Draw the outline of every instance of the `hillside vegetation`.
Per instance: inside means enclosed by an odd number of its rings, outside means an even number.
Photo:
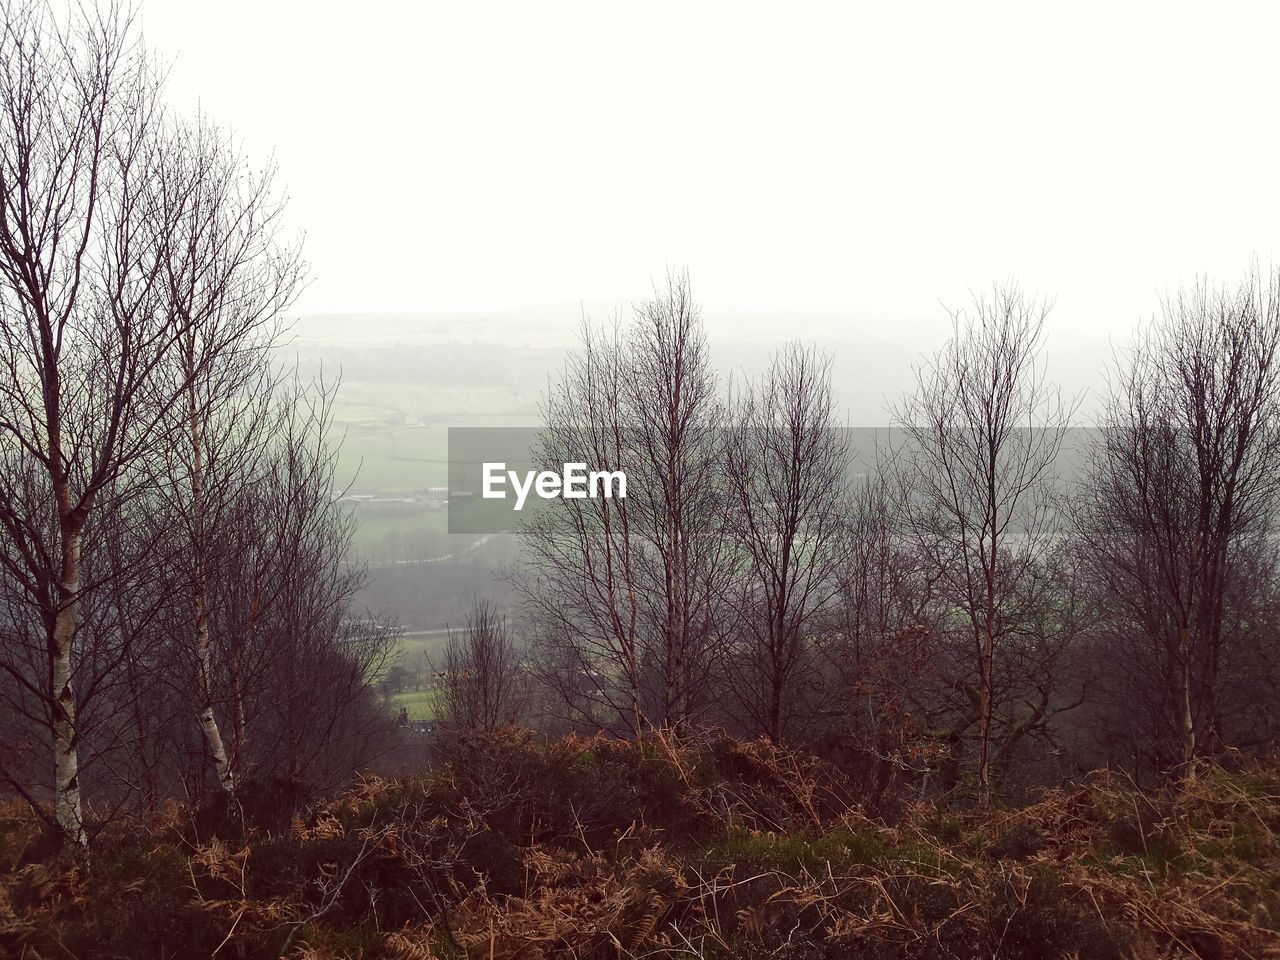
[[[138,956],[479,958],[606,957],[1263,957],[1280,955],[1280,768],[1268,766],[1202,768],[1175,793],[1142,793],[1114,773],[1099,772],[1017,811],[959,812],[898,796],[873,815],[860,806],[853,781],[824,761],[755,741],[657,736],[636,743],[597,737],[548,740],[514,729],[437,741],[431,773],[406,779],[361,778],[340,795],[285,816],[282,784],[247,788],[236,816],[174,804],[148,816],[112,824],[96,839],[91,866],[44,857],[47,840],[29,814],[10,806],[0,842],[0,942],[6,955],[30,958]]]

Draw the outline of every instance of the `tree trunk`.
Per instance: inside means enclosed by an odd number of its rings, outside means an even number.
[[[209,649],[208,619],[202,592],[197,597],[196,625],[199,690],[201,702],[199,721],[216,768],[220,789],[229,796],[234,796],[235,785],[233,770],[215,717],[213,701],[211,659]]]
[[[197,408],[194,387],[188,389],[191,449],[191,482],[194,535],[193,552],[193,580],[192,585],[195,619],[195,635],[200,705],[199,722],[216,769],[220,789],[229,799],[235,796],[234,772],[215,717],[208,617],[204,495],[203,480],[203,452],[200,415]],[[188,358],[189,368],[194,366],[190,352]]]
[[[247,751],[247,737],[243,682],[243,644],[237,641],[232,648],[229,667],[232,709],[233,735],[233,745],[229,765],[232,779],[243,779],[245,759]]]
[[[993,637],[991,628],[989,623],[982,640],[979,699],[979,752],[978,775],[978,804],[980,809],[989,810],[991,803],[990,766],[990,736],[992,716],[993,664]]]
[[[72,646],[77,624],[79,598],[81,533],[80,524],[71,517],[69,491],[64,480],[56,485],[61,517],[61,567],[58,588],[59,605],[53,623],[50,647],[53,705],[54,794],[55,818],[64,841],[83,851],[87,846],[87,836],[84,826],[78,777],[78,737],[76,725],[76,705],[72,685]]]
[[[783,689],[782,679],[779,672],[775,670],[771,682],[769,712],[767,724],[767,734],[771,743],[780,744],[782,739],[781,720]]]
[[[1179,641],[1182,750],[1182,762],[1187,765],[1186,776],[1190,777],[1195,774],[1190,765],[1194,759],[1196,743],[1192,705],[1190,633],[1188,625],[1184,624],[1180,627]]]

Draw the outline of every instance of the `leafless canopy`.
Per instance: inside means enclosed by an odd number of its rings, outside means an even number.
[[[993,664],[997,647],[1015,631],[1034,599],[1027,592],[1044,545],[1055,533],[1055,467],[1072,409],[1045,377],[1040,355],[1048,304],[1026,297],[1016,287],[1004,285],[974,299],[972,311],[953,314],[953,339],[932,359],[917,369],[917,391],[894,411],[905,440],[897,458],[904,510],[911,535],[961,613],[972,641],[977,690],[979,800],[984,806],[990,800],[989,751],[992,716]]]
[[[524,712],[528,691],[528,671],[509,631],[506,618],[498,613],[491,602],[476,600],[462,630],[450,630],[441,667],[437,717],[446,723],[470,730],[493,731],[516,723]]]
[[[730,588],[735,639],[728,661],[730,696],[756,729],[776,743],[821,707],[820,657],[815,635],[820,634],[820,615],[827,611],[838,590],[842,527],[847,511],[847,470],[850,452],[831,399],[830,359],[793,342],[776,355],[766,373],[737,396],[730,413],[725,461],[735,545],[743,569]]]
[[[1127,737],[1146,765],[1160,773],[1203,752],[1214,753],[1227,741],[1248,742],[1269,732],[1251,706],[1250,679],[1264,676],[1256,634],[1273,553],[1270,537],[1280,489],[1280,276],[1254,269],[1236,286],[1202,284],[1167,299],[1160,319],[1117,367],[1080,512],[1082,537],[1110,629],[1107,638],[1118,667],[1112,723],[1128,727]]]
[[[628,498],[563,500],[525,529],[527,571],[518,582],[540,640],[544,672],[572,717],[592,725],[618,725],[636,734],[651,726],[684,726],[706,707],[705,686],[721,641],[723,586],[732,556],[721,525],[728,504],[720,474],[723,415],[699,314],[686,276],[674,276],[650,299],[636,306],[630,325],[602,332],[585,329],[581,350],[570,358],[562,380],[550,389],[544,411],[544,446],[537,459],[545,463],[588,462],[596,469],[627,471]]]

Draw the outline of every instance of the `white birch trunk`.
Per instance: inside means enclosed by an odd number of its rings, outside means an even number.
[[[208,618],[205,528],[205,509],[203,479],[203,454],[200,418],[193,386],[188,389],[191,450],[191,480],[194,533],[193,556],[194,565],[193,596],[195,615],[195,633],[200,704],[199,722],[215,766],[220,788],[227,797],[233,797],[235,792],[234,769],[230,760],[215,716]],[[195,364],[188,353],[189,369]]]
[[[1195,773],[1193,762],[1195,758],[1196,741],[1192,701],[1190,630],[1184,623],[1179,632],[1179,653],[1181,712],[1180,722],[1181,726],[1183,762],[1186,766],[1185,775],[1188,780],[1194,779]]]
[[[212,690],[208,624],[202,591],[197,600],[196,629],[197,633],[197,651],[201,705],[199,717],[201,728],[214,761],[220,787],[228,796],[233,796],[235,790],[234,773],[214,713]]]
[[[62,566],[59,584],[59,608],[55,617],[50,649],[53,703],[54,796],[55,818],[66,842],[81,850],[87,848],[87,835],[84,825],[78,777],[78,740],[76,728],[76,707],[71,678],[72,670],[72,645],[77,623],[80,580],[80,531],[64,524],[61,548]]]

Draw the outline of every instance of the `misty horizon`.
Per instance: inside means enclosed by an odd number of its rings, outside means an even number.
[[[615,317],[626,321],[631,303],[602,301],[498,310],[309,314],[296,316],[280,352],[286,360],[296,352],[301,358],[343,371],[344,384],[363,380],[364,361],[381,352],[389,356],[403,347],[422,349],[493,348],[494,355],[519,353],[528,363],[511,386],[512,405],[502,412],[526,418],[538,414],[537,398],[579,343],[583,321],[596,328],[611,326]],[[951,318],[940,304],[931,315],[860,315],[839,311],[736,310],[707,304],[702,310],[712,362],[723,383],[751,379],[767,367],[771,353],[799,338],[832,356],[834,397],[852,427],[888,426],[890,407],[914,386],[913,367],[932,358],[952,336]],[[1080,398],[1079,425],[1090,425],[1111,368],[1131,346],[1143,324],[1137,320],[1127,328],[1118,327],[1110,338],[1074,335],[1055,322],[1056,310],[1046,321],[1045,359],[1049,374],[1067,395]]]

